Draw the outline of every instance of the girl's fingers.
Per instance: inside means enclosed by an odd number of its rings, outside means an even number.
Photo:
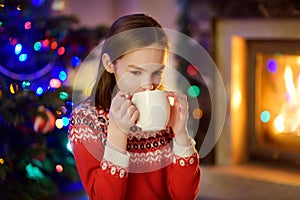
[[[119,91],[113,99],[112,104],[112,109],[115,111],[120,110],[123,104],[126,100],[130,98],[130,97],[127,93]]]
[[[179,100],[179,99],[186,100],[187,100],[187,96],[184,94],[180,92],[167,91],[166,93],[167,97],[172,97]]]
[[[170,98],[170,97],[174,99],[173,102],[174,100],[173,104],[174,106],[179,108],[181,109],[186,107],[187,105],[187,96],[184,94],[180,92],[172,92],[168,91],[170,92],[166,92],[167,97]]]
[[[135,123],[138,119],[139,115],[139,111],[136,109],[133,113],[131,117],[131,121],[132,121],[134,125]]]
[[[127,113],[128,109],[131,104],[130,100],[126,99],[124,99],[123,98],[122,103],[118,111],[119,112],[121,116],[123,116]]]
[[[127,112],[128,116],[130,116],[131,117],[135,111],[136,110],[138,109],[132,104],[128,107]]]

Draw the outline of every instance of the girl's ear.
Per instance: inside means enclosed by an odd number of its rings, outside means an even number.
[[[111,61],[110,56],[106,53],[104,53],[102,57],[102,61],[103,65],[107,72],[112,73],[114,73],[114,65]]]

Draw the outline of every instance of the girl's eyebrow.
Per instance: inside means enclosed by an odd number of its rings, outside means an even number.
[[[133,64],[129,64],[128,67],[143,71],[147,71],[143,68],[139,67],[138,66]],[[155,65],[162,66],[158,69],[154,71],[159,71],[163,69],[164,69],[165,66],[161,64],[152,64]]]
[[[128,65],[128,67],[136,69],[143,71],[146,71],[144,69],[133,64],[129,64],[131,65]]]

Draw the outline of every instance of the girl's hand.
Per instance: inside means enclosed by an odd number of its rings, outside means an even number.
[[[183,146],[189,145],[189,137],[187,129],[187,123],[189,115],[188,109],[188,105],[187,96],[184,94],[180,92],[176,92],[168,91],[166,94],[168,98],[170,97],[174,98],[174,104],[175,105],[171,106],[170,113],[170,117],[169,121],[168,126],[171,127],[175,135],[175,138],[178,144],[185,145]]]
[[[112,101],[109,113],[111,123],[110,124],[110,125],[115,126],[117,126],[120,131],[126,134],[127,134],[131,126],[132,127],[135,123],[138,118],[139,114],[139,113],[137,109],[133,104],[130,99],[128,94],[120,91],[117,94],[112,100]]]

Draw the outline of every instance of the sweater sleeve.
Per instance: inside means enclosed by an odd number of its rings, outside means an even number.
[[[190,138],[192,146],[185,147],[178,145],[174,139],[173,145],[173,149],[174,153],[173,162],[168,169],[168,183],[169,187],[168,188],[171,195],[172,199],[185,200],[191,200],[196,199],[198,194],[200,181],[200,175],[199,156],[195,148],[195,141],[191,138]]]
[[[124,199],[126,193],[127,187],[129,155],[120,152],[106,145],[106,138],[107,122],[102,114],[95,110],[89,107],[79,107],[74,110],[71,117],[71,121],[69,131],[69,136],[72,146],[78,172],[84,187],[91,200],[114,199]]]

